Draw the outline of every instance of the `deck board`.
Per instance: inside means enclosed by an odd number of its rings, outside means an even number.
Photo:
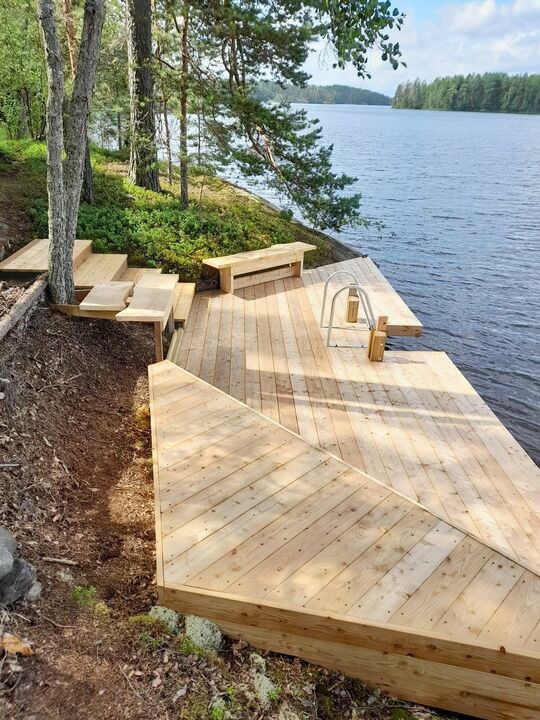
[[[262,647],[288,652],[376,683],[398,696],[484,717],[512,718],[519,707],[520,717],[539,720],[540,710],[540,654],[534,652],[540,609],[540,586],[536,574],[417,504],[168,361],[149,367],[158,549],[158,587],[162,603],[186,612],[195,612],[217,620],[226,631],[243,635]],[[380,668],[380,679],[372,674],[374,663]]]
[[[386,351],[384,363],[370,363],[362,347],[351,347],[351,333],[345,329],[335,330],[336,347],[327,348],[316,318],[319,291],[299,278],[289,278],[237,291],[233,297],[215,291],[196,294],[180,350],[182,366],[311,442],[339,457],[456,526],[531,569],[540,572],[540,471],[458,370],[445,353],[424,351]],[[366,330],[355,330],[356,338],[367,338]],[[398,320],[406,322],[404,310]],[[317,269],[322,276],[329,270]]]

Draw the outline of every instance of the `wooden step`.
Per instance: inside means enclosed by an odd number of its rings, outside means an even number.
[[[13,273],[39,273],[47,271],[48,267],[48,261],[49,243],[48,239],[36,239],[8,257],[4,261],[0,263],[0,272]],[[73,266],[75,270],[89,257],[92,252],[92,240],[76,240],[74,245],[73,254]]]
[[[175,329],[171,338],[169,347],[166,359],[176,364],[179,364],[178,360],[178,356],[180,351],[181,343],[182,336],[184,331],[183,326]]]
[[[148,275],[152,275],[161,274],[161,268],[148,268],[128,267],[125,271],[120,280],[130,282],[137,284],[142,277]]]
[[[184,326],[189,314],[195,292],[195,283],[179,283],[175,290],[175,296],[174,319],[177,324]]]
[[[80,308],[84,310],[103,311],[110,312],[123,310],[126,306],[128,297],[133,289],[133,282],[112,281],[104,283],[97,283],[80,303]]]
[[[127,255],[123,254],[92,254],[88,258],[76,271],[74,277],[75,287],[92,287],[96,284],[119,279],[124,275],[127,267]]]

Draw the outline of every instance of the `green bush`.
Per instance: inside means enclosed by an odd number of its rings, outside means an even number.
[[[183,209],[176,195],[167,192],[155,193],[132,185],[126,178],[107,170],[107,163],[118,159],[118,153],[94,150],[92,158],[94,174],[94,205],[80,204],[77,237],[92,240],[94,251],[128,253],[130,265],[159,266],[166,272],[178,272],[182,281],[196,280],[199,276],[203,258],[266,247],[273,244],[301,240],[318,244],[319,250],[306,259],[316,265],[329,254],[329,242],[292,223],[288,213],[278,213],[243,193],[234,191],[224,182],[216,178],[207,178],[205,187],[210,190],[210,198],[199,201],[199,191],[192,192],[195,198],[188,209]],[[45,149],[43,144],[28,141],[16,142],[0,142],[0,163],[3,156],[20,160],[24,180],[22,190],[23,201],[37,237],[47,237],[48,231]]]

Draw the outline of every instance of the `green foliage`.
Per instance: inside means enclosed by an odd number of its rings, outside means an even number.
[[[84,608],[88,608],[93,606],[97,602],[96,597],[97,590],[94,586],[85,587],[79,586],[75,586],[72,590],[72,598],[77,605]]]
[[[134,636],[136,643],[146,650],[153,651],[167,645],[170,640],[170,636],[164,623],[148,614],[139,614],[128,617],[128,628]]]
[[[10,139],[23,137],[42,138],[45,128],[46,75],[35,3],[31,0],[3,0],[0,4],[0,125]]]
[[[398,43],[390,40],[389,32],[402,29],[403,16],[389,1],[363,0],[282,0],[270,3],[248,3],[238,0],[225,3],[214,0],[199,0],[183,6],[189,17],[189,69],[178,78],[187,82],[192,111],[197,117],[195,145],[205,148],[205,155],[222,164],[235,164],[244,176],[260,178],[276,189],[298,208],[305,219],[318,228],[337,230],[346,224],[363,223],[359,210],[360,195],[350,195],[349,187],[355,178],[333,172],[331,159],[332,148],[323,146],[321,129],[318,122],[309,120],[305,112],[292,110],[286,99],[272,105],[262,101],[256,91],[262,80],[303,89],[309,77],[302,68],[317,42],[326,42],[334,57],[336,66],[353,65],[359,77],[368,77],[367,58],[369,49],[378,48],[382,58],[395,68],[399,65],[401,54]],[[178,27],[174,3],[164,3],[170,12],[160,19],[161,35],[168,25]],[[178,51],[165,49],[164,68],[178,67]]]
[[[255,97],[264,102],[280,102],[326,104],[383,105],[390,105],[392,101],[390,97],[370,90],[343,85],[333,85],[321,86],[308,84],[304,87],[289,85],[282,86],[277,83],[263,81],[255,87]]]
[[[278,700],[281,696],[283,691],[280,687],[276,687],[275,689],[271,690],[268,694],[268,698],[270,701],[274,701]]]
[[[179,642],[178,647],[179,652],[184,655],[193,655],[201,659],[207,656],[207,651],[206,651],[195,644],[191,639],[184,635]]]
[[[116,159],[117,153],[100,152],[93,152],[95,202],[92,206],[81,202],[77,234],[79,238],[92,239],[95,252],[126,252],[132,265],[158,266],[167,271],[179,272],[182,281],[198,280],[203,258],[265,247],[272,244],[300,240],[317,244],[320,249],[308,260],[315,263],[328,258],[329,241],[291,222],[288,216],[275,212],[259,201],[234,190],[216,178],[204,178],[204,197],[184,211],[177,197],[171,193],[155,193],[134,186],[123,177],[107,171],[107,162]],[[28,141],[0,143],[0,156],[21,161],[21,174],[24,178],[22,193],[36,236],[47,236],[48,227],[45,173],[45,150],[42,144]],[[193,177],[193,190],[198,194],[201,178]]]
[[[521,113],[540,113],[540,75],[516,75],[512,76],[502,73],[486,73],[482,75],[474,74],[438,78],[429,84],[418,79],[399,85],[397,89],[392,103],[395,108],[451,110],[462,111],[498,112]]]
[[[110,609],[106,604],[106,603],[97,599],[97,592],[95,586],[82,587],[84,586],[75,586],[72,590],[71,596],[73,601],[82,609],[86,611],[91,612],[95,619],[99,620],[103,620],[109,617],[110,613]]]

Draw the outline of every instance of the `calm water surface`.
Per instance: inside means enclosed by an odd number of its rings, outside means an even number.
[[[363,215],[383,221],[383,230],[348,229],[339,238],[361,252],[369,254],[424,323],[424,337],[391,342],[394,348],[445,350],[504,423],[538,463],[540,426],[539,352],[540,342],[539,278],[540,258],[540,116],[529,116],[396,110],[384,107],[310,105],[305,108],[323,123],[325,141],[334,144],[335,169],[360,178],[354,189],[362,193]],[[250,188],[279,204],[281,200],[255,185]]]

